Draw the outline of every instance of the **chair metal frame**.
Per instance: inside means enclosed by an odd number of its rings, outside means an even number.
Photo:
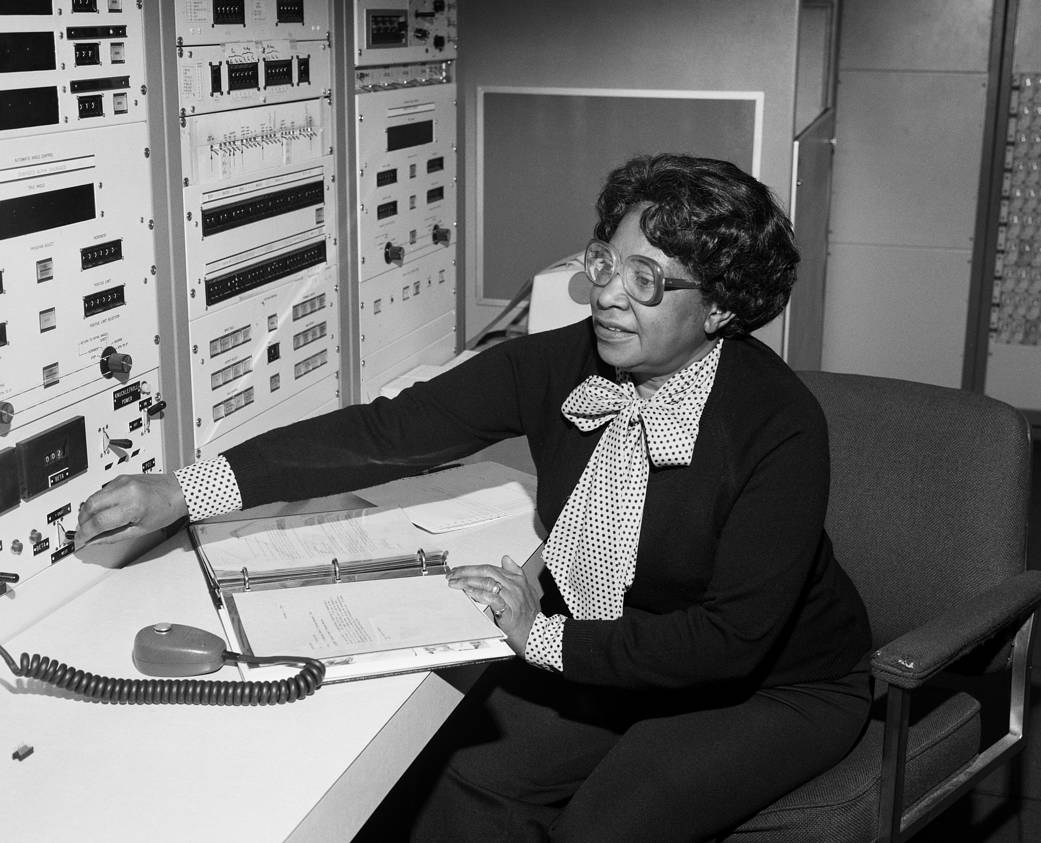
[[[970,764],[929,792],[912,805],[903,808],[903,795],[910,707],[913,690],[881,680],[886,696],[886,716],[884,734],[878,822],[878,843],[898,843],[911,837],[948,808],[975,785],[978,780],[1022,751],[1026,735],[1026,712],[1028,708],[1031,670],[1030,657],[1034,617],[1033,613],[1019,628],[1013,640],[1011,666],[1009,673],[1010,695],[1008,731],[980,752]]]

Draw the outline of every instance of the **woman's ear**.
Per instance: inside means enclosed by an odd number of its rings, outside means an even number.
[[[734,315],[731,311],[727,311],[717,306],[712,306],[706,316],[704,325],[706,334],[710,335],[714,335],[728,323],[733,319]]]

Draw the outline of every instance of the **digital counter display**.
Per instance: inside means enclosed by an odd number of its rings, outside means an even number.
[[[387,131],[387,152],[428,144],[432,142],[434,137],[433,128],[433,120],[389,127]]]
[[[94,186],[90,183],[81,185],[14,198],[0,201],[0,240],[23,236],[40,231],[62,227],[95,218],[96,212]]]

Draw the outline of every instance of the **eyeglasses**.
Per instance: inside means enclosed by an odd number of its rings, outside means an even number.
[[[629,255],[623,260],[613,245],[598,239],[592,239],[586,248],[584,259],[584,270],[590,281],[598,287],[607,286],[617,273],[621,274],[623,288],[631,299],[646,306],[657,306],[661,301],[665,289],[699,289],[699,283],[688,279],[666,277],[661,266],[653,259],[640,255]]]

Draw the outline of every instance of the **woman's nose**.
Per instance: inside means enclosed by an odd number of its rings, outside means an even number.
[[[595,302],[597,307],[604,309],[611,307],[626,307],[630,301],[624,289],[621,272],[614,272],[606,285],[593,288],[593,294],[592,298]]]

